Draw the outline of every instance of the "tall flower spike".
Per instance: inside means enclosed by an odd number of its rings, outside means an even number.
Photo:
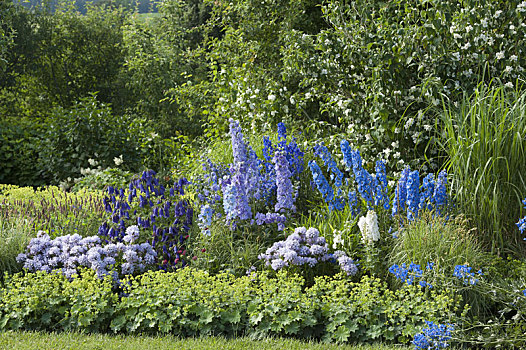
[[[280,150],[275,153],[274,159],[276,175],[277,197],[277,202],[275,206],[275,212],[281,212],[284,210],[288,210],[295,211],[293,193],[293,189],[291,179],[291,173],[289,169],[289,164],[286,158],[284,150]]]

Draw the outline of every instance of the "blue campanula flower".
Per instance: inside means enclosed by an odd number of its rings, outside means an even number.
[[[438,349],[445,348],[449,346],[448,342],[451,338],[452,333],[454,330],[454,326],[451,324],[436,324],[430,321],[426,321],[427,327],[422,329],[422,332],[415,335],[413,341],[414,346],[415,344],[415,349],[419,350]]]
[[[475,273],[471,271],[471,267],[467,265],[456,265],[454,269],[453,275],[463,282],[464,285],[473,285],[477,284],[479,280],[475,277]],[[480,269],[477,273],[478,275],[482,275],[482,271]]]
[[[394,275],[398,279],[403,283],[407,283],[409,285],[413,285],[416,281],[414,280],[419,279],[418,283],[421,287],[426,288],[424,287],[432,288],[432,285],[428,283],[424,280],[422,280],[423,276],[423,271],[419,265],[411,262],[408,268],[405,263],[400,265],[395,264],[390,267],[388,271]],[[427,267],[432,266],[433,263],[428,263]]]

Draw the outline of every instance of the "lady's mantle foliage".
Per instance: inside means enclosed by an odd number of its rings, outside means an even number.
[[[233,155],[233,163],[228,165],[214,164],[209,158],[203,166],[205,173],[204,178],[198,198],[202,203],[199,218],[199,226],[204,234],[210,234],[209,229],[213,219],[225,218],[225,224],[234,228],[241,223],[255,224],[259,225],[277,223],[279,231],[283,229],[287,216],[296,211],[295,202],[297,194],[293,181],[299,181],[299,175],[303,170],[303,154],[293,138],[288,142],[284,123],[278,123],[278,143],[274,146],[268,137],[263,137],[263,156],[261,160],[246,142],[238,121],[230,119],[230,132]],[[263,213],[255,210],[254,208],[265,208],[269,211]]]
[[[149,242],[157,252],[157,262],[161,270],[174,269],[179,266],[183,267],[187,264],[186,255],[186,242],[193,218],[193,210],[188,200],[183,198],[184,194],[184,187],[190,183],[184,178],[174,182],[173,187],[167,188],[156,177],[156,173],[152,170],[143,172],[142,177],[131,181],[127,190],[108,187],[108,194],[104,199],[105,211],[111,215],[111,220],[102,224],[99,229],[99,236],[107,242],[117,243],[122,242],[126,234],[126,227],[130,225],[137,225],[145,234],[139,237],[138,242]],[[151,234],[146,234],[148,229]]]

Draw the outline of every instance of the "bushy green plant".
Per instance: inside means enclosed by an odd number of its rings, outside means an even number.
[[[210,276],[207,272],[186,268],[173,273],[150,272],[124,282],[124,291],[126,296],[116,306],[114,317],[111,323],[112,330],[118,332],[137,333],[141,332],[156,333],[174,333],[179,335],[190,336],[213,334],[234,335],[244,331],[247,317],[246,313],[247,303],[252,297],[254,288],[249,278],[236,279],[231,275],[225,273],[215,276]]]
[[[88,165],[88,159],[96,159],[104,168],[113,165],[115,157],[123,156],[124,164],[130,169],[134,169],[139,161],[137,157],[134,140],[130,139],[131,135],[130,130],[131,121],[126,117],[112,115],[111,109],[107,106],[98,102],[94,96],[82,99],[69,110],[61,107],[55,108],[47,121],[46,133],[43,139],[40,152],[40,159],[43,173],[51,175],[53,181],[58,182],[66,179],[79,177],[81,167]]]
[[[394,292],[388,289],[386,284],[379,279],[365,276],[356,284],[343,279],[341,274],[334,278],[320,277],[316,280],[316,284],[306,293],[318,296],[318,302],[324,318],[325,330],[324,339],[333,341],[348,342],[395,341],[405,343],[419,330],[426,320],[454,322],[455,314],[459,307],[459,300],[449,291],[431,291],[429,295],[418,286],[406,286]]]
[[[217,335],[288,336],[342,342],[408,341],[427,320],[452,321],[459,304],[448,291],[422,292],[418,287],[407,286],[393,293],[380,280],[366,276],[358,283],[352,283],[342,274],[332,277],[319,277],[311,288],[305,289],[303,277],[281,271],[274,278],[263,272],[254,272],[248,276],[237,278],[227,272],[213,276],[204,271],[188,268],[172,273],[158,271],[127,278],[121,284],[122,291],[120,299],[112,290],[112,282],[107,278],[101,282],[89,270],[70,280],[59,274],[50,274],[42,272],[15,275],[7,279],[5,287],[0,292],[0,330],[59,330],[104,331],[110,327],[114,332],[133,333],[174,333],[180,336]]]
[[[112,282],[109,276],[102,281],[96,277],[93,271],[85,270],[80,277],[70,281],[60,273],[49,273],[41,271],[34,274],[26,274],[21,273],[6,277],[5,286],[0,291],[0,328],[6,330],[68,330],[101,331],[107,330],[113,315],[113,309],[117,301],[117,296],[112,290]]]
[[[36,186],[43,185],[51,179],[46,175],[38,174],[39,139],[41,130],[37,126],[35,122],[31,122],[23,118],[6,118],[2,117],[0,120],[0,162],[2,166],[0,170],[0,183],[6,183],[27,186],[31,185]]]
[[[452,102],[445,105],[441,120],[440,127],[443,132],[438,134],[438,144],[447,157],[447,169],[452,176],[450,189],[454,196],[459,212],[465,214],[477,227],[480,240],[494,252],[517,253],[520,240],[520,235],[515,223],[520,216],[521,203],[526,185],[523,175],[526,171],[526,164],[524,160],[526,156],[526,93],[517,91],[497,82],[488,85],[484,84],[478,85],[473,94],[466,93],[458,107]]]

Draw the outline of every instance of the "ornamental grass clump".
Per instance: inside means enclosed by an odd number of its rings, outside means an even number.
[[[165,187],[157,177],[153,170],[143,172],[142,177],[131,181],[127,190],[108,187],[108,194],[104,199],[105,210],[112,218],[99,227],[98,235],[107,243],[122,243],[126,235],[128,226],[137,225],[141,230],[140,236],[136,239],[137,243],[149,243],[157,253],[156,260],[159,269],[168,270],[186,266],[189,261],[186,249],[186,241],[189,237],[189,233],[193,220],[193,210],[188,199],[185,198],[185,187],[190,183],[184,178],[175,181],[171,187]]]
[[[456,208],[476,225],[481,240],[495,252],[504,252],[514,254],[518,251],[522,241],[513,224],[520,215],[521,208],[516,205],[522,198],[521,192],[526,186],[526,182],[523,175],[526,171],[526,98],[526,92],[514,89],[495,81],[487,84],[481,83],[475,88],[472,94],[465,93],[460,105],[449,103],[444,105],[441,121],[443,132],[437,136],[438,145],[447,157],[446,167],[451,175],[450,182],[451,191],[455,193]]]

